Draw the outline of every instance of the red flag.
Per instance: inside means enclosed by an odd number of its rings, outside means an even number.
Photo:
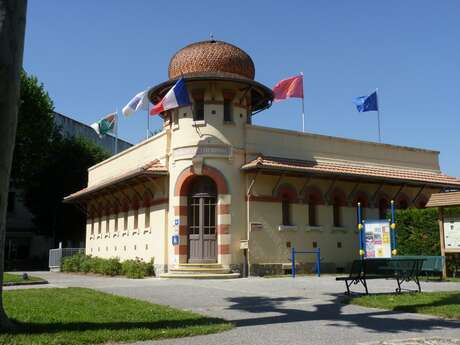
[[[289,98],[293,97],[298,98],[304,98],[303,89],[303,74],[285,79],[277,83],[273,89],[274,95],[274,102],[276,102]]]

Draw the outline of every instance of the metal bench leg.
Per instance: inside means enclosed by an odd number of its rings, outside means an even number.
[[[399,278],[396,278],[398,286],[397,290],[396,288],[396,293],[401,293],[401,283]]]
[[[352,283],[351,281],[349,285],[348,282],[348,280],[345,280],[345,282],[347,290],[345,293],[346,295],[350,295],[350,288],[349,288]]]
[[[418,276],[415,276],[414,280],[416,283],[418,287],[418,292],[421,293],[421,287],[420,282]]]
[[[368,291],[367,283],[365,279],[362,279],[360,280],[365,289],[366,296],[367,295],[369,294]]]

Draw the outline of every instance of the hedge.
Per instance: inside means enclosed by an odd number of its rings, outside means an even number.
[[[151,262],[145,262],[138,258],[122,262],[117,258],[113,258],[105,259],[80,253],[67,257],[63,258],[61,268],[62,272],[72,272],[93,273],[111,276],[124,275],[129,278],[142,278],[146,276],[150,276],[154,274],[153,267],[153,258]]]

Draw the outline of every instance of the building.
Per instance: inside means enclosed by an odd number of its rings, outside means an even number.
[[[24,204],[22,190],[16,187],[12,184],[9,190],[6,230],[5,260],[9,269],[18,268],[28,269],[46,267],[47,258],[49,249],[55,245],[52,237],[37,234],[36,228],[33,222],[33,215]],[[91,141],[101,147],[112,155],[115,154],[115,137],[107,135],[101,139],[91,127],[62,114],[54,112],[54,120],[55,124],[59,129],[61,135],[68,137],[82,137]],[[118,138],[117,149],[118,153],[132,146],[132,144]],[[63,246],[81,246],[84,242],[84,237],[83,235],[81,243],[64,243]]]
[[[224,42],[211,40],[192,44],[178,51],[169,63],[169,80],[149,89],[151,103],[157,103],[180,77],[184,77],[193,105],[163,112],[164,127],[160,133],[90,168],[87,187],[65,198],[65,202],[77,203],[87,210],[86,253],[105,258],[118,256],[121,260],[139,257],[149,262],[153,257],[156,272],[171,276],[205,267],[212,267],[217,272],[240,272],[246,262],[251,274],[280,273],[289,262],[291,246],[301,250],[321,248],[322,270],[341,271],[358,255],[356,204],[360,202],[364,209],[364,218],[383,218],[393,198],[398,208],[423,207],[431,193],[445,189],[460,187],[460,179],[441,174],[436,151],[369,142],[256,126],[252,124],[252,116],[270,106],[274,95],[270,89],[254,80],[255,68],[251,57],[236,46]],[[312,264],[315,258],[306,256],[301,260]]]

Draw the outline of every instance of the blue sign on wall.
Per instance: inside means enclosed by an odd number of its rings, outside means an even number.
[[[177,235],[173,235],[172,238],[172,245],[179,245],[179,236]]]

